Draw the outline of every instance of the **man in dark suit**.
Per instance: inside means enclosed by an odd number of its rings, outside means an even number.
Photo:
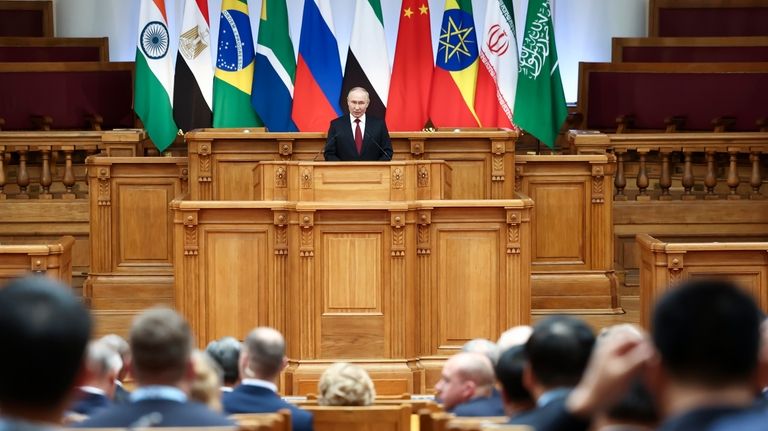
[[[187,401],[186,390],[195,376],[191,356],[193,340],[190,329],[186,321],[173,310],[165,308],[153,308],[139,315],[133,323],[130,334],[130,345],[133,356],[133,374],[139,387],[130,394],[130,403],[116,405],[100,411],[77,426],[87,428],[121,427],[138,428],[154,426],[165,427],[180,427],[233,426],[231,421],[201,404]]]
[[[91,319],[89,313],[72,294],[69,287],[44,276],[37,276],[14,280],[0,289],[0,344],[3,352],[0,357],[0,430],[50,430],[58,426],[66,409],[71,402],[75,388],[82,380],[83,355],[91,332]]]
[[[129,402],[130,392],[124,388],[123,383],[128,376],[132,361],[130,347],[127,341],[122,337],[116,334],[107,334],[98,340],[103,343],[119,354],[122,361],[122,367],[119,372],[115,381],[116,386],[114,395],[112,401],[118,404],[124,404]]]
[[[492,364],[489,358],[481,353],[469,352],[461,352],[449,358],[444,365],[441,374],[441,378],[435,386],[436,395],[446,410],[458,416],[504,416],[503,404],[498,392],[494,391],[495,378]]]
[[[104,342],[100,341],[92,341],[88,345],[85,364],[85,383],[79,387],[79,392],[76,403],[70,408],[71,412],[89,416],[99,410],[112,406],[112,400],[116,385],[116,378],[122,366],[122,360],[119,354]]]
[[[370,101],[368,91],[361,87],[355,87],[350,90],[347,97],[349,113],[336,119],[331,122],[324,151],[325,160],[330,161],[388,161],[392,159],[393,151],[386,124],[382,119],[366,115],[366,111]]]
[[[292,405],[282,400],[278,394],[275,382],[281,372],[287,365],[287,358],[285,354],[285,344],[282,334],[271,328],[261,327],[252,330],[245,340],[240,359],[240,369],[241,383],[233,391],[224,393],[222,402],[224,410],[229,414],[246,413],[261,413],[276,412],[281,409],[289,409],[291,413],[292,431],[311,431],[313,427],[313,418],[311,414]]]

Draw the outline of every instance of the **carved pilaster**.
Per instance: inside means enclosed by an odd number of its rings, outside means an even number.
[[[516,166],[515,169],[515,191],[517,192],[521,192],[522,190],[522,180],[524,172],[524,168],[521,166]]]
[[[275,235],[274,254],[283,256],[288,254],[287,228],[288,216],[287,212],[274,212]]]
[[[198,179],[200,194],[199,198],[202,200],[208,200],[212,199],[212,172],[211,149],[210,144],[201,144],[198,149]]]
[[[391,247],[391,257],[401,258],[405,256],[405,213],[401,212],[391,212],[391,219],[392,236]]]
[[[392,168],[391,179],[393,189],[402,190],[404,186],[404,177],[405,175],[402,168],[398,166]]]
[[[315,348],[319,341],[315,339],[315,311],[314,248],[314,214],[310,212],[302,212],[299,214],[300,244],[299,254],[300,258],[298,278],[299,286],[299,295],[298,299],[305,309],[310,311],[300,314],[299,323],[301,338],[299,342],[302,358],[314,358],[316,353]]]
[[[669,273],[669,282],[668,286],[670,287],[683,281],[684,263],[683,254],[667,254],[667,266]]]
[[[198,222],[197,213],[189,212],[184,217],[184,256],[194,256],[198,255],[199,246],[198,245]]]
[[[287,229],[288,227],[288,213],[284,211],[277,211],[273,213],[273,221],[275,226],[274,239],[274,285],[270,286],[269,296],[270,306],[269,324],[282,332],[286,331],[285,322],[285,317],[287,313],[285,307],[285,301],[286,293],[289,288],[287,279],[288,241]]]
[[[301,232],[300,237],[300,251],[299,255],[302,257],[314,257],[314,231],[313,227],[314,217],[314,213],[302,213],[300,216],[300,224],[299,224]]]
[[[417,255],[428,255],[431,253],[430,236],[431,212],[427,211],[421,211],[418,213],[417,240]]]
[[[604,189],[604,176],[605,172],[603,166],[592,166],[592,197],[591,202],[594,204],[604,204],[605,200]]]
[[[417,168],[417,186],[420,188],[428,187],[430,183],[430,175],[428,166],[420,164]]]
[[[110,183],[111,173],[109,167],[100,167],[98,171],[97,179],[98,183],[98,193],[97,200],[98,206],[111,206],[111,188]]]
[[[189,170],[187,166],[179,166],[179,172],[178,176],[180,180],[180,189],[182,193],[187,193],[189,189],[188,185],[189,175]]]
[[[507,254],[520,254],[520,250],[521,246],[520,241],[520,224],[522,221],[522,213],[518,210],[508,210],[506,215],[507,231],[507,245],[506,243]]]

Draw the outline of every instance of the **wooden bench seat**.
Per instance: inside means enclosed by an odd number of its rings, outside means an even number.
[[[768,0],[650,0],[649,9],[649,36],[654,37],[660,36],[671,37],[722,37],[745,36],[768,36]]]
[[[58,62],[85,61],[104,62],[109,61],[108,38],[70,38],[48,37],[0,37],[0,62]]]
[[[47,130],[51,129],[74,130],[129,128],[134,127],[135,115],[132,108],[133,100],[133,78],[134,64],[130,62],[81,62],[59,63],[40,62],[36,63],[0,63],[0,94],[4,95],[0,101],[0,118],[6,120],[2,130]]]
[[[727,116],[731,120],[727,131],[756,131],[760,129],[759,123],[768,117],[768,105],[765,100],[768,93],[768,63],[590,63],[580,62],[578,109],[583,116],[584,128],[608,131],[617,130],[617,118],[631,116],[633,121],[631,128],[643,130],[663,130],[668,127],[669,118],[684,118],[677,130],[702,131],[711,131],[718,126],[713,121]]]
[[[314,417],[314,431],[409,431],[411,427],[411,410],[409,406],[405,405],[386,406],[374,405],[370,406],[342,407],[338,406],[306,406],[304,409],[312,413]]]
[[[768,62],[768,36],[751,37],[664,37],[612,38],[612,63],[636,62]]]

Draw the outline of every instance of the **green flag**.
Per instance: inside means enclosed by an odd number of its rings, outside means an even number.
[[[519,62],[519,68],[514,113],[514,123],[545,143],[548,147],[553,148],[560,128],[568,115],[560,74],[549,0],[529,0],[525,29]]]

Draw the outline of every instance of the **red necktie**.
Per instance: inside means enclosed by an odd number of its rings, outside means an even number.
[[[354,138],[356,147],[358,154],[361,154],[362,150],[362,142],[363,142],[361,129],[360,126],[360,120],[361,119],[357,118],[353,121],[356,123],[355,134]]]

